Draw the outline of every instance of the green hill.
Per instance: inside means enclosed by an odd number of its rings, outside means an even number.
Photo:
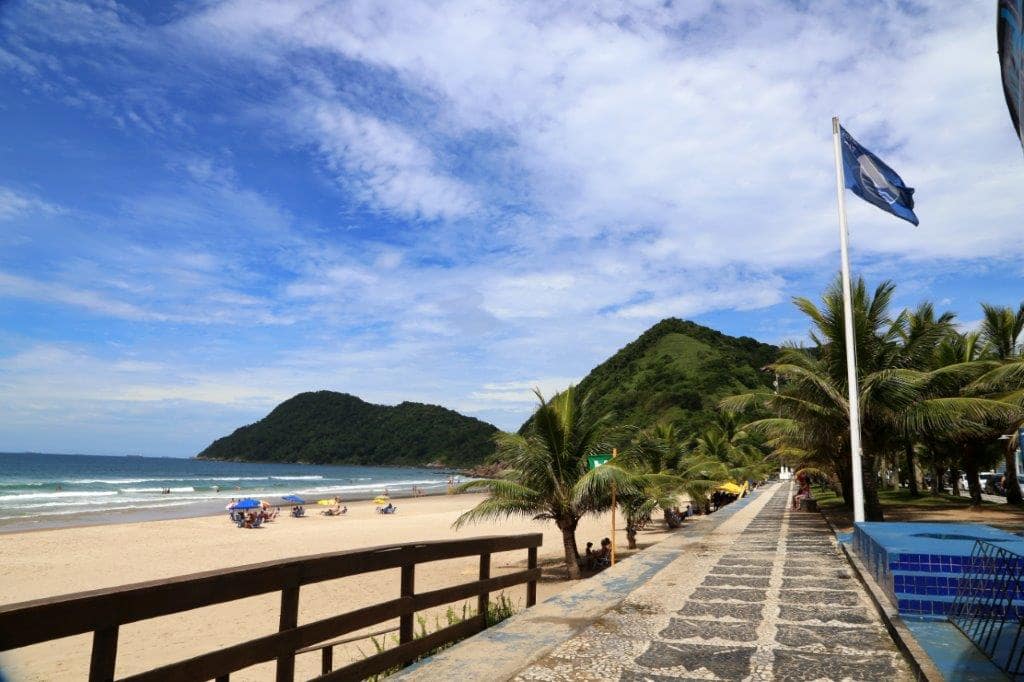
[[[349,394],[326,391],[300,393],[279,405],[266,417],[215,441],[199,454],[197,458],[246,461],[297,462],[323,464],[408,465],[421,466],[437,462],[454,467],[472,466],[484,461],[494,450],[493,436],[498,430],[492,425],[439,406],[405,402],[393,407],[371,404]]]
[[[591,392],[597,415],[614,411],[614,424],[646,427],[662,421],[673,421],[685,435],[712,422],[718,400],[741,390],[771,385],[771,377],[760,369],[775,360],[779,349],[747,337],[733,337],[689,321],[669,317],[656,324],[594,369],[578,385],[583,393]]]

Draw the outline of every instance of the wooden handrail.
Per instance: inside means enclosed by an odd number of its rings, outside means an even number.
[[[117,651],[117,637],[119,625],[272,592],[282,593],[279,632],[125,678],[134,682],[169,679],[227,679],[228,673],[277,658],[277,680],[293,680],[295,654],[325,640],[398,617],[402,620],[400,646],[379,660],[391,661],[400,649],[414,659],[425,638],[413,641],[411,625],[417,611],[476,596],[481,604],[485,594],[510,586],[527,583],[527,606],[533,606],[540,571],[536,566],[536,551],[543,537],[538,533],[381,546],[256,564],[0,606],[0,652],[85,632],[94,632],[90,680],[112,680]],[[303,585],[387,569],[402,568],[400,598],[298,626],[299,588]],[[476,555],[482,559],[480,580],[418,594],[414,590],[414,568],[416,564]],[[528,548],[528,569],[490,579],[489,558],[491,553]],[[446,628],[439,632],[463,633],[467,628]],[[485,616],[473,619],[482,630]],[[484,557],[488,557],[488,570],[484,571]]]

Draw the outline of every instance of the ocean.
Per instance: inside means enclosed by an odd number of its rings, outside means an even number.
[[[387,491],[393,496],[409,496],[415,487],[426,493],[444,492],[452,472],[417,468],[221,462],[173,458],[12,453],[0,453],[0,532],[194,516],[222,511],[232,498],[255,497],[276,504],[286,504],[280,496],[295,494],[314,504],[317,499],[339,495],[345,500],[368,499]]]

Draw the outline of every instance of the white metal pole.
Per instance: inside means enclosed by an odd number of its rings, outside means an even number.
[[[845,339],[847,367],[851,454],[852,458],[852,478],[854,523],[865,521],[861,453],[861,440],[859,406],[859,395],[856,364],[856,347],[852,306],[850,271],[848,252],[848,235],[845,204],[845,185],[842,158],[839,117],[832,117],[840,235],[842,288],[843,292]]]

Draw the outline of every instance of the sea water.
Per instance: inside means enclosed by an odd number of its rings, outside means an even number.
[[[417,468],[226,462],[171,458],[42,454],[34,453],[0,453],[0,532],[58,526],[192,516],[222,510],[233,498],[252,497],[283,505],[282,496],[296,494],[312,504],[318,499],[338,495],[346,500],[369,499],[386,491],[394,496],[411,495],[416,487],[426,493],[444,491],[452,472]]]

